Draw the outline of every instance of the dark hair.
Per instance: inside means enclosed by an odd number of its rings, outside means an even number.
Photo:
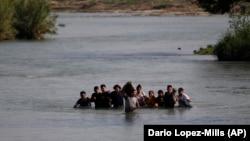
[[[120,90],[121,88],[121,86],[117,84],[116,85],[115,84],[113,88],[114,90],[117,86]]]
[[[163,90],[158,90],[158,94],[161,93],[163,93]]]
[[[94,89],[95,90],[99,89],[99,87],[97,86],[95,86]]]
[[[185,90],[181,87],[178,89],[178,92],[183,91]]]
[[[87,93],[85,91],[81,91],[80,94],[80,95],[85,94]]]
[[[148,94],[151,93],[153,93],[154,96],[154,91],[153,90],[149,90]]]
[[[168,88],[172,87],[172,85],[167,85],[167,89]]]
[[[141,88],[140,89],[142,88],[140,84],[138,84],[136,88],[137,89]]]
[[[123,86],[122,91],[123,92],[127,94],[129,96],[131,96],[131,94],[134,90],[135,92],[135,89],[132,82],[131,81],[127,81],[129,82],[125,82],[127,83]]]
[[[106,85],[105,84],[101,84],[100,87],[103,88],[101,87],[106,87]]]

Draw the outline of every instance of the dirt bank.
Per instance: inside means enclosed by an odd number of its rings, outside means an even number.
[[[54,11],[75,12],[96,12],[117,13],[132,13],[140,15],[195,15],[200,15],[202,16],[211,15],[207,12],[206,12],[202,9],[196,5],[195,0],[171,0],[167,1],[159,0],[153,0],[149,1],[145,0],[53,0],[51,4]]]

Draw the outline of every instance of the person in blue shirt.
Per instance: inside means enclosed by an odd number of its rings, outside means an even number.
[[[116,108],[123,107],[124,103],[123,98],[123,94],[122,94],[120,85],[116,84],[117,85],[114,85],[113,89],[115,90],[111,92],[110,95],[110,96],[112,100],[112,104],[114,108]]]

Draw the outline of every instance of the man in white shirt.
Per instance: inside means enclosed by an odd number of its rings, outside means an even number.
[[[191,99],[185,92],[184,94],[184,89],[183,88],[179,88],[178,91],[178,98],[179,106],[183,107],[187,107],[191,108],[192,106],[191,104],[190,106]]]

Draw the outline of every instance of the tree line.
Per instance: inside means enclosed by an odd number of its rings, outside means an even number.
[[[250,0],[197,0],[198,7],[199,6],[201,7],[205,10],[211,13],[216,14],[223,14],[229,12],[230,12],[230,11],[233,7],[235,5],[239,2],[250,2]]]

